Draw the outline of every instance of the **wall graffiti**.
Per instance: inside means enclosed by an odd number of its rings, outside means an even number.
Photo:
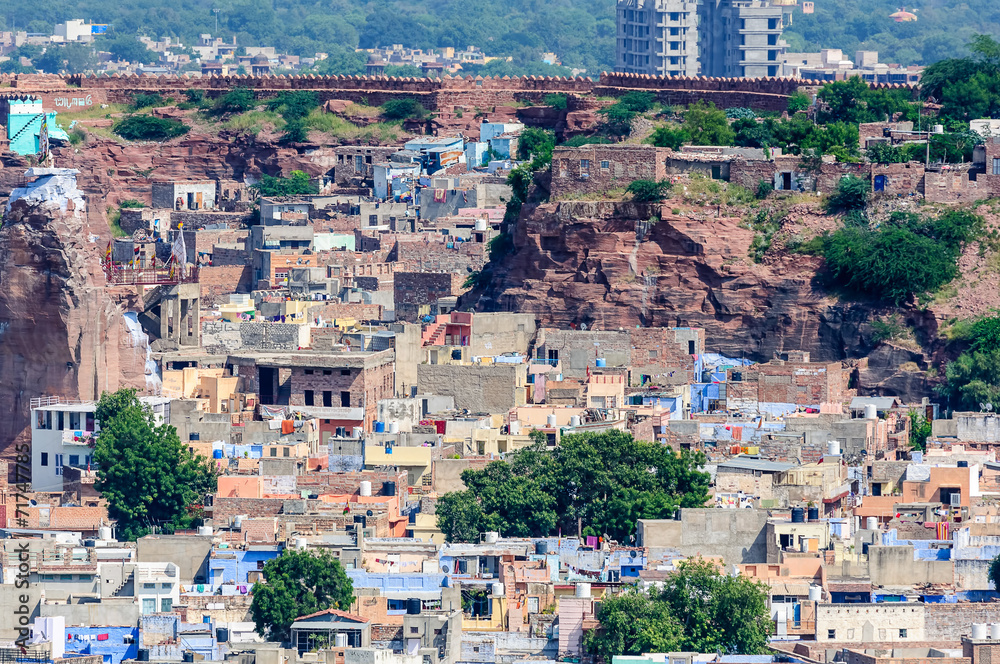
[[[56,108],[60,108],[71,109],[75,107],[83,108],[93,106],[93,100],[92,95],[85,95],[87,96],[73,97],[55,97],[53,101]]]

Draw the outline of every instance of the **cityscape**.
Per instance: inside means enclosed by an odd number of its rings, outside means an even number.
[[[991,664],[1000,641],[1000,7],[978,0],[901,5],[887,0],[570,0],[541,5],[523,0],[228,3],[76,0],[46,7],[10,6],[0,16],[0,403],[0,627],[0,664],[528,664]]]

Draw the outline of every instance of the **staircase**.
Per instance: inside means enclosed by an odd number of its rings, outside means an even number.
[[[24,132],[32,128],[33,123],[38,119],[44,116],[46,114],[42,113],[33,117],[13,136],[8,140],[12,143],[18,139]]]
[[[126,586],[134,580],[134,571],[132,571],[127,575],[126,575],[120,584],[116,587],[114,589],[108,597],[113,597],[117,596],[122,590]]]
[[[426,327],[422,334],[422,342],[424,346],[433,345],[443,345],[443,341],[447,325],[446,321],[435,320]]]

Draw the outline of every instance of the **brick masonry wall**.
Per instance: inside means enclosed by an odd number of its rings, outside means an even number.
[[[630,146],[622,145],[588,145],[576,148],[557,147],[553,154],[550,193],[553,198],[575,194],[604,192],[611,189],[623,188],[636,179],[662,180],[666,175],[665,161],[671,150],[647,145]],[[607,169],[601,166],[607,163]]]
[[[481,270],[487,260],[487,245],[483,243],[468,242],[454,243],[453,248],[448,248],[446,242],[433,239],[427,242],[422,241],[400,241],[396,243],[395,254],[400,270],[419,272],[423,270],[429,270],[467,274],[469,266],[474,270]]]
[[[963,635],[970,635],[972,623],[991,623],[1000,622],[1000,603],[989,603],[931,604],[924,605],[925,621],[925,638],[930,641],[959,641]]]
[[[252,269],[248,264],[236,265],[214,265],[203,267],[199,270],[199,281],[201,288],[202,307],[214,307],[229,301],[228,294],[235,292],[247,292],[251,291]]]
[[[245,267],[249,270],[250,279],[252,279],[252,269],[250,269],[250,253],[246,250],[234,249],[216,246],[212,248],[212,267],[233,266]],[[247,283],[252,285],[252,281]]]
[[[383,307],[379,305],[340,303],[325,303],[310,307],[309,312],[310,316],[320,316],[327,322],[343,318],[354,318],[360,320],[381,320]]]
[[[394,303],[397,320],[413,318],[418,315],[420,305],[435,305],[438,298],[455,295],[459,295],[465,291],[462,285],[466,279],[466,275],[455,273],[423,272],[397,272],[394,276]]]

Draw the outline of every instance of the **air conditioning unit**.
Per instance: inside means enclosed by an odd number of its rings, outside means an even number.
[[[949,495],[950,501],[950,506],[955,507],[961,507],[961,495],[958,493],[953,493]]]

